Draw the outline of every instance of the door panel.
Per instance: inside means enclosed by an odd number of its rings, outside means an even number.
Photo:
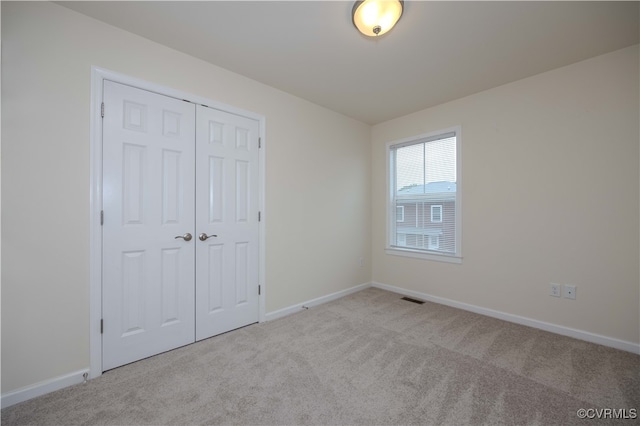
[[[103,122],[103,205],[105,217],[103,228],[103,371],[253,323],[258,321],[259,228],[258,223],[258,143],[259,125],[257,121],[113,82],[104,81],[105,116]],[[216,235],[201,242],[197,235],[201,233]],[[192,234],[191,241],[175,237]]]
[[[253,323],[258,322],[258,277],[259,263],[258,184],[258,145],[259,125],[257,121],[211,108],[196,106],[196,209],[197,213],[196,226],[198,234],[216,235],[204,241],[197,240],[196,265],[196,341]]]
[[[195,156],[195,107],[189,103],[106,80],[104,86],[105,115],[103,125],[103,204],[105,221],[103,227],[103,371],[108,369],[186,344],[194,342],[194,284],[195,238],[188,242],[175,236],[194,232],[195,226],[193,165]]]

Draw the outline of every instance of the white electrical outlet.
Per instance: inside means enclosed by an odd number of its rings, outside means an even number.
[[[568,285],[564,284],[563,287],[564,298],[571,299],[576,299],[576,286],[574,285]]]
[[[561,297],[561,286],[560,284],[550,283],[550,296],[559,297]]]

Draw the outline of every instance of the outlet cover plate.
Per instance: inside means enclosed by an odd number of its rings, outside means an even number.
[[[561,297],[561,286],[560,284],[550,283],[550,296],[557,297]]]
[[[576,298],[576,286],[574,285],[566,285],[565,283],[563,291],[564,297],[568,299],[572,299],[575,300]]]

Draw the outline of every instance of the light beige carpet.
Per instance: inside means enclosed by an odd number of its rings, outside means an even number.
[[[580,420],[576,414],[578,409],[640,409],[640,356],[431,303],[420,305],[401,300],[401,296],[374,288],[278,320],[250,326],[110,371],[87,383],[67,388],[2,410],[1,425],[105,425],[271,424],[284,425],[311,424],[335,425],[440,424],[525,424],[548,425],[590,424],[638,424],[639,420]]]

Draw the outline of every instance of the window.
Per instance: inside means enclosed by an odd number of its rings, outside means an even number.
[[[388,232],[386,252],[389,254],[461,263],[461,185],[460,172],[461,128],[457,127],[452,129],[393,142],[387,144],[388,173],[387,224]]]
[[[431,205],[431,222],[440,223],[442,222],[442,205]]]
[[[433,250],[438,250],[439,248],[439,236],[435,235],[429,235],[428,242],[428,249]]]

